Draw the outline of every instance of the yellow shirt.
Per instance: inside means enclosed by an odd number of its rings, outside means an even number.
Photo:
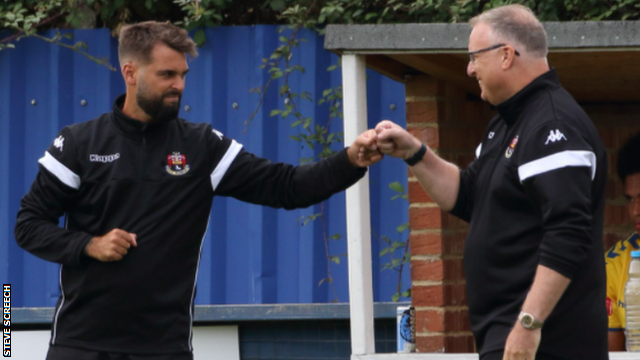
[[[605,255],[607,283],[607,294],[606,303],[608,314],[608,323],[609,331],[623,331],[625,327],[625,306],[624,291],[625,285],[628,279],[628,272],[631,259],[631,251],[640,250],[640,244],[639,235],[636,233],[627,238],[616,243]]]

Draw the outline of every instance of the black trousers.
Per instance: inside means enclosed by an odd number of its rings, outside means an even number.
[[[50,346],[47,355],[46,360],[193,360],[193,356],[192,352],[172,354],[146,355],[115,353],[97,351],[61,346]]]
[[[485,354],[480,357],[480,360],[502,360],[503,358],[504,352],[505,351],[501,350],[500,351],[492,352]],[[529,360],[570,360],[568,359],[544,353],[537,353],[535,359],[526,359]]]

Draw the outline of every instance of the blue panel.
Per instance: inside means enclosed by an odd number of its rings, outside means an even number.
[[[4,167],[12,176],[0,176],[0,280],[14,284],[14,305],[19,306],[53,306],[59,295],[58,282],[59,265],[45,262],[19,249],[14,239],[13,230],[20,199],[28,190],[37,173],[37,160],[63,126],[89,120],[109,110],[116,97],[126,91],[120,72],[113,72],[71,51],[33,39],[26,39],[18,43],[18,49],[0,52],[0,83],[9,85],[0,88],[0,149],[7,160]],[[204,240],[198,276],[197,304],[325,303],[335,301],[348,302],[348,277],[344,194],[340,193],[321,204],[294,211],[275,210],[220,197],[214,200],[208,232]],[[261,107],[250,125],[246,122],[259,103],[260,95],[248,90],[264,86],[269,79],[268,69],[259,69],[263,61],[280,45],[279,36],[291,36],[289,29],[280,35],[275,25],[249,27],[220,27],[206,30],[207,40],[198,58],[191,61],[180,116],[196,123],[206,122],[243,145],[247,150],[276,162],[299,164],[302,158],[318,157],[319,151],[289,138],[306,130],[290,126],[296,119],[269,116],[272,109],[285,109],[283,99],[277,95],[284,78],[273,81]],[[408,233],[397,234],[396,227],[408,221],[407,200],[390,200],[395,194],[387,185],[396,181],[407,186],[407,168],[401,161],[386,159],[370,169],[372,232],[375,301],[389,301],[396,291],[398,272],[380,269],[391,258],[378,256],[381,246],[378,239],[383,236],[406,242]],[[339,64],[339,57],[323,49],[323,38],[311,31],[302,30],[298,37],[308,39],[294,49],[291,64],[305,67],[305,73],[293,72],[288,79],[291,91],[299,94],[306,90],[314,101],[298,100],[296,105],[303,116],[312,118],[315,124],[326,125],[329,120],[329,105],[317,105],[324,90],[341,86],[340,68],[327,72],[328,66]],[[373,127],[382,119],[389,118],[402,125],[405,120],[404,86],[368,70],[369,127]],[[106,29],[73,31],[74,41],[85,41],[89,46],[89,53],[98,58],[107,57],[117,69],[117,42]],[[335,117],[331,122],[330,132],[342,132],[343,120]],[[403,291],[410,285],[408,266],[402,275]],[[303,225],[305,217],[322,212],[324,216]],[[327,255],[340,255],[340,264],[327,261]],[[340,234],[340,240],[329,240],[325,249],[324,237]],[[334,282],[321,282],[328,274],[328,265]],[[345,144],[339,143],[332,147],[338,152]],[[403,254],[400,249],[393,255],[397,258]]]

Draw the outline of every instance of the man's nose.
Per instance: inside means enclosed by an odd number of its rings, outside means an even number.
[[[471,61],[469,61],[467,68],[467,73],[469,77],[475,77],[476,73],[475,72],[475,67],[473,62]]]
[[[181,92],[183,92],[183,91],[185,87],[185,81],[186,79],[182,77],[177,77],[172,86],[175,89]]]
[[[633,216],[637,217],[640,216],[640,198],[636,198],[632,205],[632,212]]]

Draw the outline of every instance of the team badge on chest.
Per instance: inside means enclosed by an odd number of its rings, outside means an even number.
[[[167,165],[165,168],[169,174],[177,176],[182,175],[186,173],[190,170],[190,166],[186,163],[186,156],[181,154],[180,152],[172,152],[174,153],[167,156]]]
[[[512,155],[518,142],[518,136],[515,136],[509,146],[506,150],[505,155],[506,158],[510,158]]]

